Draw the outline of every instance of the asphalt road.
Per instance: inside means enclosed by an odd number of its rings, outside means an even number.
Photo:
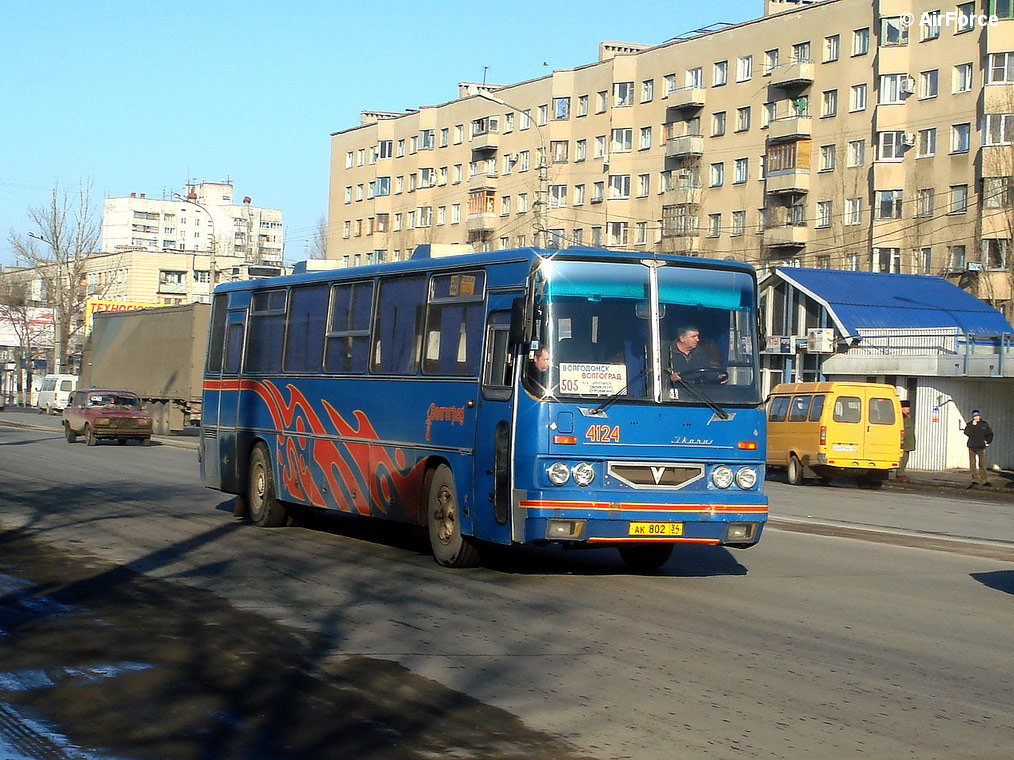
[[[199,487],[193,451],[169,446],[70,446],[54,433],[0,428],[0,727],[36,720],[52,728],[47,742],[97,757],[107,749],[119,757],[349,757],[840,758],[845,757],[1008,758],[1014,743],[1014,557],[1009,545],[1014,513],[1007,504],[888,492],[770,486],[773,510],[791,530],[769,527],[760,545],[747,552],[698,547],[681,551],[655,576],[630,575],[612,551],[521,550],[498,553],[480,570],[450,571],[436,566],[414,533],[361,521],[326,520],[312,526],[260,531],[233,519],[229,499]],[[941,552],[915,539],[951,540],[954,532],[966,543]]]

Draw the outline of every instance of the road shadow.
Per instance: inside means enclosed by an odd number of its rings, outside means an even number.
[[[1014,570],[1001,570],[995,571],[970,574],[972,578],[991,589],[1014,595]]]

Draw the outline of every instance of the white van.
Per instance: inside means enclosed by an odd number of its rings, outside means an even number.
[[[78,377],[74,375],[52,374],[44,378],[37,397],[36,406],[41,412],[58,413],[68,405],[71,397],[77,386]]]

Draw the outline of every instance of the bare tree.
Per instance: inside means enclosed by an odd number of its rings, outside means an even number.
[[[43,320],[38,319],[40,309],[32,304],[28,283],[16,278],[16,273],[5,272],[0,278],[0,324],[10,328],[18,342],[15,358],[17,363],[16,378],[19,403],[27,405],[30,401],[30,392],[25,392],[32,387],[32,370],[33,360],[41,358],[48,348],[48,324]]]
[[[308,259],[326,259],[326,254],[328,225],[326,216],[321,216],[318,220],[308,246]]]
[[[65,361],[71,340],[83,325],[82,317],[86,295],[84,284],[87,260],[96,253],[100,233],[92,205],[90,183],[81,185],[74,199],[55,183],[48,206],[29,207],[28,214],[37,230],[23,235],[11,230],[7,239],[20,258],[34,270],[45,286],[44,300],[53,308],[54,347],[53,352],[53,372],[59,372]]]

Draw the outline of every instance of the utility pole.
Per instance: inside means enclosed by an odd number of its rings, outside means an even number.
[[[51,374],[59,374],[62,366],[62,338],[64,327],[65,310],[63,284],[64,278],[63,263],[54,243],[41,235],[29,232],[28,237],[39,240],[49,245],[54,252],[55,281],[56,285],[53,303],[53,366],[51,370]]]
[[[544,134],[537,120],[534,124],[536,128],[540,144],[536,151],[537,159],[537,171],[538,187],[533,205],[534,216],[533,227],[533,243],[536,248],[546,248],[548,185],[548,173],[547,150]],[[512,110],[531,120],[530,110],[524,110],[484,91],[479,89],[477,96]]]

